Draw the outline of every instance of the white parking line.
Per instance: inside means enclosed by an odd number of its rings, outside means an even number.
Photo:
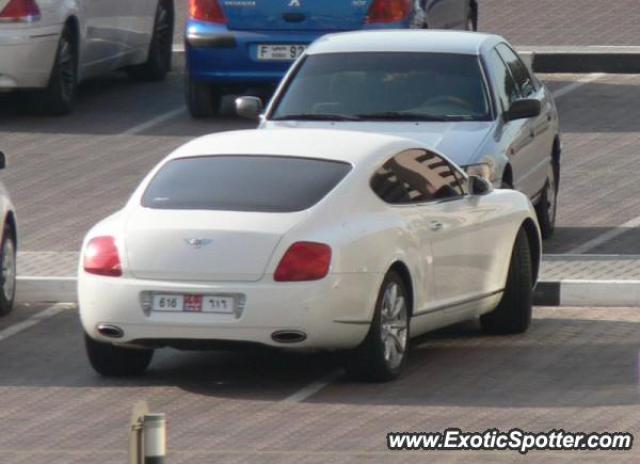
[[[25,320],[10,326],[0,331],[0,342],[5,340],[13,336],[38,324],[43,321],[51,318],[74,307],[73,305],[65,304],[57,304],[37,313]]]
[[[603,73],[594,73],[592,74],[588,74],[579,78],[574,82],[562,87],[556,91],[552,92],[554,98],[560,98],[568,94],[573,92],[578,89],[601,78],[607,74]]]
[[[184,107],[180,107],[158,116],[148,121],[135,126],[119,134],[123,136],[130,135],[136,135],[141,133],[151,128],[186,112],[186,110]]]
[[[309,384],[283,400],[281,401],[284,403],[300,403],[316,394],[326,387],[338,378],[342,373],[342,371],[335,371],[330,374],[316,381]]]
[[[639,227],[640,225],[640,216],[639,216],[621,225],[617,226],[613,229],[600,235],[589,241],[583,244],[573,248],[568,251],[567,254],[584,254],[607,242],[612,240],[629,231],[629,229]]]

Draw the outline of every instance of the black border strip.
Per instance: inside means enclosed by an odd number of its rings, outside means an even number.
[[[561,282],[539,282],[534,291],[533,304],[539,306],[560,306],[561,302]]]

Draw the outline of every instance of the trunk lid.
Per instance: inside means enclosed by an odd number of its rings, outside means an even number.
[[[232,30],[259,30],[322,31],[338,31],[360,29],[363,25],[373,0],[229,0],[218,0],[228,20],[228,27]]]
[[[303,219],[307,213],[257,213],[214,211],[160,210],[137,208],[126,220],[126,248],[129,271],[137,278],[182,281],[223,282],[227,281],[254,282],[261,279],[272,256],[283,235]]]

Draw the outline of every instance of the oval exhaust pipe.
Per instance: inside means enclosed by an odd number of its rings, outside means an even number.
[[[113,325],[107,324],[99,324],[97,327],[97,332],[104,337],[118,339],[123,337],[124,333],[123,329]]]
[[[301,331],[291,330],[283,330],[281,331],[277,331],[272,334],[272,340],[278,343],[284,344],[288,344],[301,343],[307,339],[307,334]]]

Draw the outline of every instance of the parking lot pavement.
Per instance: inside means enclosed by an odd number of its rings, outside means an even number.
[[[20,227],[21,249],[27,251],[77,251],[84,234],[93,223],[120,208],[148,170],[175,148],[194,137],[205,133],[256,126],[252,123],[230,118],[214,119],[202,122],[191,121],[184,110],[182,76],[175,73],[167,82],[150,84],[132,84],[123,75],[115,74],[107,78],[91,82],[82,86],[77,111],[69,117],[51,118],[21,114],[18,98],[0,97],[0,149],[7,154],[9,168],[1,174],[16,204]]]
[[[453,426],[470,432],[492,428],[543,431],[562,428],[576,432],[626,431],[640,434],[640,402],[638,386],[638,336],[640,313],[635,309],[537,308],[532,329],[527,335],[498,338],[481,336],[474,325],[459,326],[418,340],[404,377],[390,384],[359,384],[340,377],[301,403],[291,399],[293,395],[339,367],[338,357],[315,355],[300,356],[262,352],[230,353],[202,353],[160,352],[147,375],[135,379],[105,380],[92,373],[85,359],[76,312],[68,311],[0,342],[0,462],[21,464],[40,463],[122,463],[126,458],[127,425],[134,402],[146,399],[152,411],[167,413],[170,463],[251,462],[295,463],[358,462],[427,462],[437,457],[438,462],[512,463],[518,455],[510,452],[463,453],[387,452],[386,433],[393,431],[440,431]],[[638,462],[639,450],[623,453],[533,452],[529,457],[538,462]]]
[[[640,122],[632,116],[634,103],[640,96],[640,75],[605,75],[579,88],[557,100],[561,117],[562,138],[564,147],[558,214],[558,229],[554,238],[545,244],[546,253],[640,254],[640,220],[638,216],[640,209],[640,187],[635,178],[640,131]],[[577,76],[545,75],[544,80],[554,89],[559,89],[575,80]],[[607,234],[609,239],[601,243],[596,239]]]
[[[37,303],[32,304],[20,304],[15,307],[12,313],[7,316],[0,319],[0,342],[3,338],[2,334],[5,329],[8,329],[24,322],[33,316],[41,312],[47,308],[47,304]]]
[[[83,236],[95,222],[120,208],[149,169],[173,149],[196,136],[211,132],[254,127],[255,123],[229,116],[203,121],[192,121],[184,110],[182,76],[174,73],[167,82],[150,84],[132,84],[123,75],[116,74],[82,86],[77,111],[69,117],[51,118],[21,114],[19,101],[5,97],[0,99],[0,149],[7,154],[9,166],[0,176],[7,185],[17,206],[21,232],[21,250],[29,252],[73,252],[78,250]],[[637,225],[640,208],[640,185],[634,176],[640,136],[640,125],[633,116],[636,102],[640,97],[640,75],[581,76],[577,75],[543,75],[544,79],[553,90],[564,94],[558,100],[562,121],[564,148],[557,234],[544,245],[546,253],[569,253],[588,244],[583,253],[621,254],[640,254],[640,238]],[[605,234],[609,234],[604,242],[597,241]]]
[[[637,45],[640,38],[639,28],[632,26],[640,21],[640,14],[636,0],[620,0],[604,3],[598,0],[538,0],[534,1],[524,0],[480,0],[480,30],[489,32],[498,33],[517,45]]]

